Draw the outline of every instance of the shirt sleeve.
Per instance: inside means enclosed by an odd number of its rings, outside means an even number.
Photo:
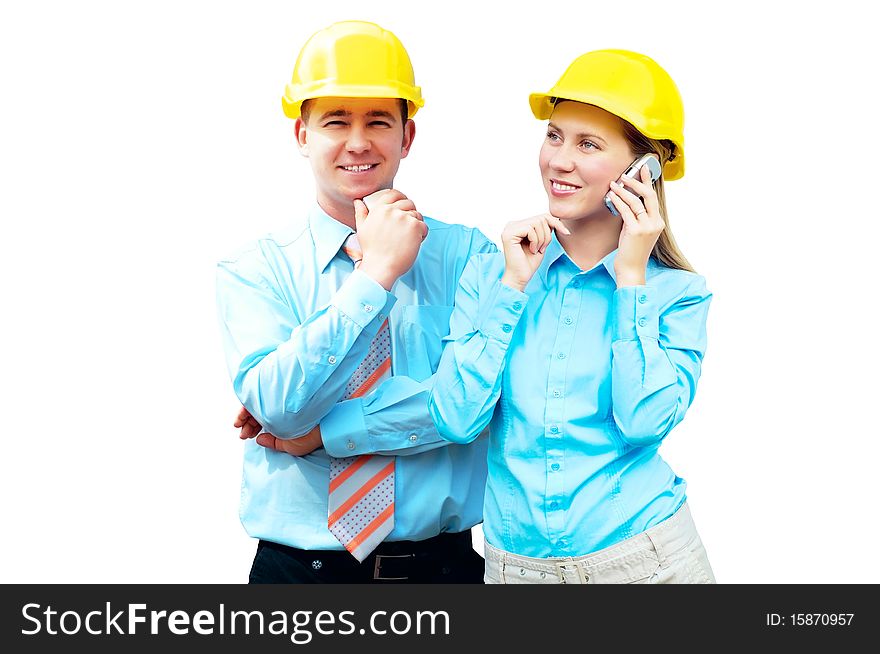
[[[499,279],[486,280],[480,264],[486,259],[473,258],[464,272],[456,296],[449,335],[446,339],[433,391],[429,399],[430,412],[439,432],[443,438],[455,443],[466,443],[475,439],[489,423],[501,393],[502,373],[511,339],[528,299],[527,295],[502,284]],[[485,286],[484,297],[481,297],[481,286]]]
[[[702,277],[696,275],[682,295],[662,310],[658,305],[658,290],[650,286],[624,287],[616,290],[613,301],[612,382],[613,417],[623,438],[632,445],[645,446],[659,443],[683,418],[695,395],[706,345],[706,322],[711,296]]]
[[[217,305],[222,338],[229,371],[237,397],[266,431],[280,438],[290,438],[306,434],[330,411],[343,395],[346,384],[364,356],[395,299],[367,275],[355,270],[343,284],[328,304],[301,320],[253,261],[219,263],[217,271]]]
[[[437,380],[436,370],[433,375],[421,382],[403,375],[392,375],[365,397],[355,398],[338,403],[321,422],[322,441],[328,454],[338,457],[372,453],[391,455],[410,455],[449,445],[439,434],[428,410],[428,400]],[[467,262],[475,254],[497,251],[497,247],[477,230],[472,230],[465,256]],[[454,284],[459,280],[453,275]]]

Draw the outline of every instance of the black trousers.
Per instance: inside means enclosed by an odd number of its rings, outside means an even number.
[[[471,531],[457,533],[444,533],[424,541],[406,541],[382,542],[361,564],[346,550],[303,550],[263,540],[259,541],[249,578],[250,584],[280,583],[483,583],[484,560],[472,547]]]

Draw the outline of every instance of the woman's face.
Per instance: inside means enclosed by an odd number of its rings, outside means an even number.
[[[624,135],[621,118],[595,106],[572,101],[563,101],[555,107],[549,121],[547,135],[540,151],[539,164],[551,214],[561,219],[578,219],[595,215],[610,216],[603,198],[610,188],[610,182],[616,180],[633,161],[634,156]]]

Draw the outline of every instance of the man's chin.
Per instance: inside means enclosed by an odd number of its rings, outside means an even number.
[[[392,187],[390,184],[380,185],[373,184],[369,185],[365,185],[350,189],[345,192],[345,196],[353,202],[356,199],[362,199],[371,195],[381,190],[386,190]]]

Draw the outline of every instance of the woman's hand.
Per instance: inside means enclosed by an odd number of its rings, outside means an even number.
[[[505,270],[500,282],[519,291],[523,291],[543,259],[545,249],[551,240],[553,231],[557,229],[566,235],[571,233],[559,219],[547,213],[521,220],[509,222],[502,231],[502,243],[505,260]]]
[[[650,175],[646,165],[639,169],[639,179],[622,177],[623,185],[612,181],[610,196],[612,202],[622,217],[623,221],[618,250],[614,264],[618,287],[644,285],[647,262],[660,235],[666,226],[660,213],[657,195],[650,181]]]

